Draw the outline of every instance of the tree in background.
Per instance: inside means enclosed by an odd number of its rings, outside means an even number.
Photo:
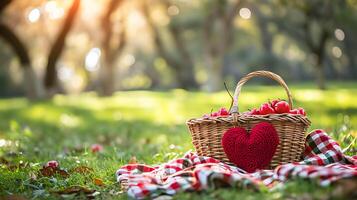
[[[80,0],[73,0],[71,7],[68,12],[68,14],[60,31],[52,46],[49,54],[47,60],[46,70],[44,80],[44,88],[40,81],[33,69],[30,56],[28,51],[26,47],[11,29],[4,23],[0,22],[0,34],[11,46],[19,58],[21,65],[24,70],[24,75],[25,85],[28,97],[32,99],[36,99],[44,97],[45,89],[47,94],[47,95],[51,96],[58,91],[57,79],[57,75],[56,64],[63,50],[65,44],[65,40],[67,35],[71,28],[76,15],[79,9]],[[12,2],[11,0],[1,1],[1,12]]]
[[[53,94],[57,93],[58,90],[62,90],[59,87],[57,77],[56,63],[60,57],[64,47],[65,47],[65,40],[73,24],[75,18],[79,10],[80,4],[80,0],[73,0],[73,2],[71,6],[65,19],[61,29],[52,47],[51,48],[48,58],[44,80],[44,84],[47,91],[49,95],[53,95]]]
[[[339,38],[337,38],[338,41],[342,41],[344,49],[346,53],[348,60],[348,66],[346,71],[345,69],[345,73],[348,78],[355,80],[357,79],[357,42],[357,28],[356,30],[357,24],[357,3],[353,3],[353,1],[345,1],[340,5],[341,9],[337,18],[337,21],[341,29]]]
[[[353,0],[313,0],[309,1],[283,0],[206,0],[202,1],[156,0],[135,1],[113,0],[84,1],[76,0],[69,1],[53,0],[19,1],[3,0],[1,4],[0,36],[7,45],[1,46],[2,59],[0,63],[4,72],[0,82],[9,82],[0,93],[4,95],[17,95],[24,91],[17,86],[23,80],[28,97],[37,98],[46,93],[51,95],[62,90],[69,92],[81,92],[88,84],[87,91],[98,90],[103,95],[111,95],[119,83],[121,89],[169,89],[174,88],[195,89],[201,87],[210,91],[222,89],[224,79],[229,82],[244,73],[262,68],[276,72],[287,78],[299,81],[314,78],[321,88],[325,88],[325,80],[356,79],[357,75],[356,58],[357,47],[356,31],[357,7]],[[16,66],[18,59],[21,67]]]
[[[113,25],[111,18],[113,14],[123,4],[123,0],[111,0],[108,4],[103,17],[101,21],[101,25],[104,32],[104,36],[102,40],[102,45],[104,56],[104,65],[101,69],[101,93],[106,96],[112,95],[114,91],[115,81],[115,65],[114,67],[115,62],[121,55],[125,47],[126,43],[126,33],[125,20],[125,16],[121,15],[118,23],[120,23],[120,30],[118,35],[114,34],[112,29]],[[118,38],[119,42],[115,42],[116,38]]]
[[[171,44],[176,53],[171,53],[167,48],[168,45],[164,42],[163,35],[153,20],[150,12],[149,5],[149,1],[144,1],[142,5],[142,12],[146,19],[148,25],[152,33],[155,47],[157,52],[165,61],[171,68],[174,73],[175,79],[176,77],[177,87],[185,89],[191,89],[198,88],[198,84],[195,78],[194,66],[194,62],[189,51],[188,51],[186,42],[183,36],[183,28],[173,17],[168,26],[168,33],[173,42]],[[175,5],[170,1],[159,1],[164,7],[166,11],[172,6]]]
[[[301,1],[291,1],[281,0],[279,4],[276,4],[277,24],[278,28],[283,31],[296,41],[298,45],[312,53],[314,62],[313,66],[314,66],[316,81],[319,88],[324,89],[326,88],[325,73],[326,47],[329,40],[333,37],[333,33],[336,28],[336,19],[340,9],[345,2],[344,0],[317,0],[311,1],[307,0]]]
[[[0,19],[0,35],[11,47],[16,54],[19,59],[21,66],[24,71],[24,83],[26,94],[29,99],[38,99],[44,97],[44,92],[41,84],[32,66],[31,61],[28,50],[25,45],[11,28]],[[13,0],[4,0],[0,2],[0,16],[3,11]]]
[[[224,0],[215,0],[213,1],[206,1],[204,15],[205,13],[205,18],[203,22],[203,39],[202,43],[204,48],[204,58],[207,69],[208,76],[207,87],[208,91],[216,91],[221,89],[223,85],[223,74],[224,58],[227,51],[230,48],[234,38],[233,35],[234,28],[233,21],[239,8],[241,7],[241,0],[235,0],[232,6],[228,1]]]
[[[262,1],[258,1],[251,4],[250,3],[250,8],[254,14],[254,19],[256,24],[259,31],[260,41],[262,48],[264,52],[263,55],[264,55],[261,61],[266,68],[265,69],[273,72],[277,71],[275,66],[277,65],[278,59],[273,50],[274,38],[274,37],[276,33],[271,30],[272,20],[272,9],[273,9],[269,4],[269,0],[264,0]]]

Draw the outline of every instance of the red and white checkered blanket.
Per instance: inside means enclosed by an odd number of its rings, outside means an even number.
[[[229,186],[239,188],[249,188],[258,189],[262,185],[272,188],[278,184],[294,178],[314,179],[318,181],[320,185],[326,186],[335,181],[344,178],[357,176],[357,156],[351,157],[344,155],[338,143],[333,140],[322,130],[315,130],[306,137],[305,151],[302,156],[302,161],[298,163],[292,163],[281,165],[272,170],[260,170],[253,173],[247,173],[243,170],[236,167],[225,164],[214,158],[199,156],[194,153],[188,153],[182,158],[176,159],[157,166],[149,166],[141,164],[130,164],[122,167],[116,172],[117,182],[127,182],[129,196],[136,199],[153,198],[162,195],[173,195],[181,191],[198,191],[225,186]]]

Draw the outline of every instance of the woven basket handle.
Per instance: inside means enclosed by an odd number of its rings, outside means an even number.
[[[288,87],[282,78],[278,75],[274,73],[267,71],[254,71],[256,72],[252,72],[243,77],[238,83],[236,87],[235,92],[233,98],[233,103],[232,108],[230,112],[233,113],[239,113],[238,98],[240,94],[242,86],[249,80],[254,77],[258,77],[261,76],[266,77],[272,79],[276,81],[284,88],[286,92],[288,97],[288,102],[291,109],[293,105],[292,100],[292,96]]]

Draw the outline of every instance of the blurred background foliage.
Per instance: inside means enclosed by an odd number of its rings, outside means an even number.
[[[57,93],[79,93],[85,91],[95,91],[102,95],[109,96],[119,90],[151,89],[162,90],[177,88],[196,90],[216,91],[223,89],[223,82],[233,85],[243,75],[253,70],[264,69],[281,74],[286,80],[295,82],[306,81],[315,81],[318,88],[325,89],[327,80],[357,80],[357,0],[204,0],[200,1],[180,0],[36,0],[29,1],[15,0],[1,0],[0,7],[0,96],[26,96],[33,99],[50,97]]]

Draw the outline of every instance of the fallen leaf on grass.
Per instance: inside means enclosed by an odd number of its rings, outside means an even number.
[[[89,199],[91,199],[96,198],[94,197],[100,194],[100,193],[95,190],[89,189],[82,186],[78,186],[77,185],[73,186],[66,188],[62,190],[51,191],[51,193],[56,194],[63,196],[68,195],[73,195],[77,196],[83,194]]]
[[[6,165],[10,162],[8,160],[3,157],[0,157],[0,164],[2,164]]]
[[[91,194],[95,192],[96,190],[89,189],[82,186],[71,186],[62,190],[51,191],[53,192],[51,193],[62,194],[71,194],[78,193]]]
[[[24,169],[28,167],[29,167],[29,163],[27,162],[21,162],[18,164],[12,164],[8,165],[8,168],[12,171],[16,170],[17,169]]]
[[[103,180],[98,178],[94,178],[93,181],[95,185],[100,186],[104,186],[104,184]]]
[[[5,157],[0,157],[0,166],[5,166],[5,168],[9,169],[7,170],[13,171],[17,169],[23,169],[29,167],[29,164],[30,163],[21,161],[18,163],[11,162],[4,158]]]
[[[5,196],[4,199],[7,200],[26,200],[26,198],[22,196],[18,195],[7,195],[9,196]]]
[[[132,156],[129,161],[128,163],[131,164],[137,164],[137,158],[134,156]]]
[[[51,191],[51,193],[57,194],[60,195],[68,195],[75,194],[76,196],[82,194],[84,194],[87,198],[91,199],[95,196],[101,193],[97,192],[95,191],[97,190],[91,190],[93,189],[86,188],[82,186],[71,186],[62,190]]]
[[[334,185],[332,192],[332,196],[335,198],[341,199],[346,198],[357,199],[357,189],[356,191],[357,185],[357,178],[355,177],[351,177],[353,178],[347,178],[336,181],[333,185]]]
[[[70,176],[70,174],[65,170],[58,168],[56,168],[48,167],[45,166],[39,170],[39,174],[46,177],[50,177],[56,175],[54,174],[59,174],[61,177],[66,178]]]
[[[78,166],[71,169],[70,172],[70,173],[74,173],[85,174],[93,172],[93,169],[89,167],[82,165],[83,166]]]

